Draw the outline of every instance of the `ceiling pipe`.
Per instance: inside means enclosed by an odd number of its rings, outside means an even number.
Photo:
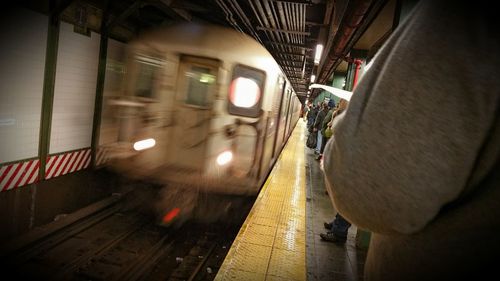
[[[334,37],[332,47],[327,52],[324,64],[323,64],[319,74],[318,83],[326,83],[341,59],[345,56],[348,51],[347,49],[353,46],[352,38],[361,36],[368,26],[368,23],[370,23],[380,11],[387,1],[385,0],[355,0],[349,2],[340,27],[339,28],[337,33],[333,35]]]
[[[333,46],[327,51],[326,60],[320,72],[318,83],[325,83],[333,71],[333,66],[338,59],[342,57],[342,54],[349,40],[352,36],[363,20],[369,9],[373,1],[374,0],[357,0],[349,2],[342,24],[339,29],[334,38]]]

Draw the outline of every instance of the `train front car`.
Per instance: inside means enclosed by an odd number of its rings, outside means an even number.
[[[280,149],[283,142],[278,136],[278,125],[286,112],[281,104],[281,96],[286,93],[290,100],[293,90],[286,83],[286,79],[275,61],[266,49],[250,37],[234,30],[218,26],[189,24],[183,24],[149,32],[129,44],[125,92],[122,96],[107,100],[107,108],[113,110],[118,121],[117,142],[107,148],[110,152],[110,167],[134,178],[152,181],[173,188],[192,191],[226,194],[256,195]]]

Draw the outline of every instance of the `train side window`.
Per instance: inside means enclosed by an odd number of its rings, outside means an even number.
[[[164,65],[164,61],[157,58],[140,55],[136,56],[137,68],[137,76],[134,91],[135,96],[139,97],[148,98],[152,99],[155,98],[155,89],[158,85],[159,76]]]
[[[263,98],[264,88],[266,75],[265,72],[257,69],[242,65],[236,65],[233,70],[233,73],[229,89],[229,95],[228,110],[230,114],[248,117],[258,117],[260,114],[260,109]]]
[[[192,66],[190,70],[186,72],[187,80],[187,90],[185,103],[188,104],[203,107],[209,106],[210,100],[210,88],[215,82],[215,76],[210,73],[210,69],[206,67]]]

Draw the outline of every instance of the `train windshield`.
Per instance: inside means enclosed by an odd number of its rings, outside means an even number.
[[[260,114],[260,106],[262,102],[262,97],[266,74],[264,71],[243,65],[236,65],[233,70],[233,75],[229,90],[228,98],[230,102],[229,105],[228,110],[230,114],[238,115],[248,117],[258,117]]]
[[[135,85],[134,92],[135,96],[147,98],[155,98],[155,89],[158,85],[159,78],[162,67],[163,69],[164,61],[157,58],[140,55],[136,56],[137,78]]]

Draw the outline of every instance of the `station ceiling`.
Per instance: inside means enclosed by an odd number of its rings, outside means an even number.
[[[104,0],[78,0],[40,1],[32,0],[23,2],[25,6],[43,13],[58,16],[64,21],[71,23],[82,32],[94,31],[100,33],[106,32],[109,37],[126,42],[144,30],[183,21],[207,22],[227,26],[248,34],[265,46],[280,65],[292,84],[299,98],[305,101],[312,75],[316,76],[316,83],[330,84],[334,72],[347,72],[347,63],[352,57],[351,53],[358,53],[368,57],[373,55],[394,28],[398,0]],[[319,64],[314,62],[315,51],[317,44],[322,44],[324,48]],[[310,93],[312,98],[319,93],[315,90]]]

